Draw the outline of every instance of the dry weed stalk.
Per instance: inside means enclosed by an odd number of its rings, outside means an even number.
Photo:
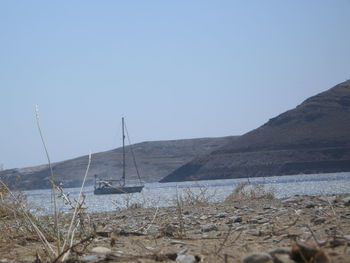
[[[147,234],[148,231],[151,226],[154,222],[158,214],[159,206],[157,206],[155,212],[153,216],[153,218],[150,223],[146,224],[146,225],[141,227],[137,230],[135,231],[137,232],[142,231],[142,233]]]
[[[218,256],[220,252],[221,252],[229,238],[229,237],[231,234],[233,228],[232,226],[232,224],[227,232],[226,231],[225,237],[222,243],[220,244],[219,248],[215,251],[215,255]]]
[[[71,250],[78,245],[91,239],[91,235],[74,245],[74,239],[78,226],[82,224],[82,219],[81,215],[83,210],[84,199],[83,190],[91,162],[91,152],[88,157],[88,163],[81,188],[77,199],[74,204],[65,193],[64,195],[62,188],[55,184],[54,176],[50,158],[39,121],[39,110],[37,105],[36,108],[36,120],[39,132],[45,151],[51,175],[50,181],[52,185],[51,197],[54,216],[54,239],[43,227],[39,220],[30,213],[25,201],[20,194],[14,194],[4,182],[0,179],[0,219],[6,218],[1,222],[3,227],[4,226],[11,224],[10,230],[13,231],[13,221],[19,226],[18,229],[23,235],[27,235],[29,233],[36,234],[43,246],[43,250],[50,262],[62,262],[67,259]],[[74,209],[74,212],[71,219],[68,231],[65,237],[60,234],[59,223],[59,213],[57,205],[56,190],[60,191],[62,199]],[[56,247],[49,242],[53,240],[56,242]],[[12,236],[18,233],[12,233],[8,236]],[[9,221],[7,225],[5,219]],[[63,246],[61,246],[61,241],[63,241]],[[27,230],[27,232],[23,232],[23,230]]]
[[[77,243],[73,245],[73,244],[67,248],[63,250],[61,254],[56,257],[52,263],[54,263],[59,262],[60,258],[67,254],[70,250],[72,250],[76,247],[82,244],[86,244],[85,243],[90,241],[93,240],[94,236],[95,235],[90,235],[88,236]]]
[[[89,153],[88,158],[88,163],[87,168],[85,173],[80,191],[78,197],[74,206],[73,206],[71,200],[67,197],[69,196],[64,194],[62,188],[56,186],[53,171],[49,154],[44,138],[41,128],[39,120],[39,109],[37,104],[36,107],[36,121],[39,132],[49,165],[51,177],[52,191],[51,190],[54,215],[54,231],[56,234],[57,250],[55,254],[51,248],[50,250],[51,254],[49,255],[51,259],[54,259],[54,262],[61,261],[65,261],[68,257],[72,247],[74,247],[73,243],[76,231],[80,223],[80,220],[76,220],[81,213],[84,200],[82,193],[85,183],[90,166],[91,162],[91,152]],[[70,223],[68,231],[63,241],[63,246],[61,246],[61,235],[58,226],[58,220],[59,222],[56,194],[56,188],[61,192],[61,196],[65,202],[69,204],[74,208],[74,212]],[[43,240],[43,243],[46,244],[48,240]],[[32,227],[36,227],[35,225]]]
[[[242,231],[239,231],[235,238],[228,244],[227,243],[232,233],[233,228],[231,226],[228,232],[227,232],[223,241],[220,245],[218,249],[214,252],[214,255],[220,258],[222,258],[222,256],[220,254],[225,247],[230,246],[231,246],[236,243],[236,242],[240,237],[242,233]],[[223,256],[224,261],[227,262],[228,258],[230,255],[226,253]]]
[[[184,202],[181,196],[179,196],[177,187],[176,190],[176,199],[175,199],[177,215],[179,220],[179,232],[180,238],[183,238],[185,235],[184,219],[183,216],[183,206]]]
[[[51,186],[52,184],[51,192],[51,196],[53,205],[54,215],[54,232],[56,233],[57,247],[57,254],[60,254],[61,252],[60,235],[58,227],[58,213],[56,195],[56,188],[53,171],[51,163],[50,157],[44,138],[41,128],[39,118],[39,108],[37,104],[35,107],[35,111],[36,121],[39,133],[45,152],[47,158],[51,176]]]
[[[81,201],[82,196],[82,192],[84,187],[88,172],[90,167],[91,161],[91,153],[90,151],[88,158],[88,163],[87,167],[82,184],[75,207],[74,211],[70,224],[62,249],[62,250],[66,250],[67,243],[70,242],[70,243],[69,247],[73,247],[73,242],[75,234],[75,232],[78,226],[80,221],[79,220],[77,221],[75,220],[77,216],[80,212],[83,204],[83,198]],[[63,255],[62,260],[63,262],[69,256],[70,250],[69,248],[66,253]],[[76,224],[75,225],[75,226],[72,225]]]
[[[329,242],[330,246],[333,247],[344,245],[344,252],[346,252],[348,246],[348,242],[345,242],[346,238],[344,238],[346,232],[343,228],[341,223],[339,219],[339,216],[334,206],[329,197],[325,196],[325,197],[330,208],[332,212],[332,215],[329,214],[324,211],[323,211],[326,215],[326,216],[330,218],[332,222],[336,222],[334,227],[330,233],[326,233],[328,234],[328,239],[332,239]]]

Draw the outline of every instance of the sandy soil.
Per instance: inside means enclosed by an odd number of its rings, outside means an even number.
[[[324,254],[325,261],[309,260],[311,262],[332,262],[341,263],[350,262],[350,196],[296,196],[291,198],[267,200],[238,200],[229,202],[162,208],[131,208],[126,210],[104,213],[84,215],[84,223],[80,233],[75,243],[82,242],[75,247],[71,255],[71,262],[172,262],[176,260],[182,262],[242,262],[243,258],[252,253],[258,253],[267,252],[266,256],[275,258],[258,261],[252,261],[248,258],[245,262],[305,262],[305,260],[291,260],[289,256],[291,248],[303,250],[295,244],[307,244],[311,247],[315,247],[313,257],[318,253]],[[1,235],[0,240],[0,262],[41,262],[35,258],[38,252],[43,262],[47,258],[37,237],[15,234],[11,236]],[[85,241],[80,242],[92,232],[94,237]],[[61,229],[68,229],[67,220]],[[4,229],[4,220],[0,220]],[[7,227],[12,225],[7,221]]]

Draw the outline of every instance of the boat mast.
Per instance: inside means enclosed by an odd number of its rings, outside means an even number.
[[[122,133],[123,149],[123,172],[122,176],[123,186],[125,185],[125,141],[124,126],[124,117],[122,117]]]

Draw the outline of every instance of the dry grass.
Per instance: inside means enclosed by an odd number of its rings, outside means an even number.
[[[12,198],[12,197],[7,190],[3,187],[1,187],[0,192],[0,218],[3,219],[14,219],[19,216],[20,216],[21,212],[21,207],[27,207],[26,197],[20,193],[16,193],[16,198]]]
[[[265,188],[263,185],[251,183],[240,183],[233,191],[230,195],[226,197],[225,202],[229,202],[237,200],[250,200],[269,199],[274,199],[275,197],[273,190]]]
[[[94,229],[91,224],[86,225],[86,219],[83,206],[84,204],[84,198],[81,193],[77,200],[70,200],[69,196],[65,195],[61,188],[61,198],[75,211],[70,215],[63,216],[57,212],[59,220],[57,227],[61,235],[57,236],[54,215],[50,216],[37,217],[31,214],[29,205],[25,196],[20,192],[13,192],[0,180],[0,248],[0,254],[4,251],[9,251],[14,247],[25,244],[28,242],[34,242],[38,244],[37,252],[44,261],[49,262],[62,262],[68,259],[72,248],[82,243],[82,240],[88,241],[92,239]],[[60,243],[60,247],[56,246]]]
[[[9,215],[8,202],[8,192],[6,188],[1,184],[0,187],[0,218],[2,218]]]
[[[34,216],[30,211],[30,206],[28,205],[26,197],[20,192],[11,192],[7,185],[0,180],[1,189],[0,196],[0,227],[1,231],[0,240],[0,247],[5,249],[7,248],[11,248],[19,243],[22,244],[30,240],[35,241],[43,242],[47,250],[49,241],[53,240],[51,233],[45,229],[39,219]]]
[[[91,229],[84,226],[84,199],[83,190],[91,162],[91,152],[89,155],[87,167],[83,180],[82,186],[77,199],[71,201],[68,195],[65,195],[62,188],[56,186],[49,155],[39,123],[39,112],[36,106],[36,116],[37,124],[50,168],[52,188],[52,203],[54,215],[53,216],[37,218],[31,214],[25,196],[18,192],[12,192],[5,183],[0,180],[0,248],[10,249],[20,242],[33,241],[38,243],[40,248],[37,249],[37,254],[43,258],[45,262],[63,262],[70,258],[70,255],[73,249],[83,243],[91,240],[93,236]],[[57,189],[66,204],[70,206],[74,212],[68,217],[63,217],[59,212],[57,205]]]

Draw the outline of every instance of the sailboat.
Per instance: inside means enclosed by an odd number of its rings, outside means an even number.
[[[125,157],[125,129],[124,118],[122,118],[122,138],[123,144],[122,148],[123,152],[123,167],[122,176],[121,180],[105,179],[100,179],[96,174],[95,177],[94,194],[96,195],[113,194],[118,194],[137,193],[141,192],[144,186],[141,181],[138,170],[136,164],[135,158],[131,147],[131,153],[133,154],[133,158],[135,166],[141,185],[127,186],[126,183],[126,174],[125,170],[126,166]]]

